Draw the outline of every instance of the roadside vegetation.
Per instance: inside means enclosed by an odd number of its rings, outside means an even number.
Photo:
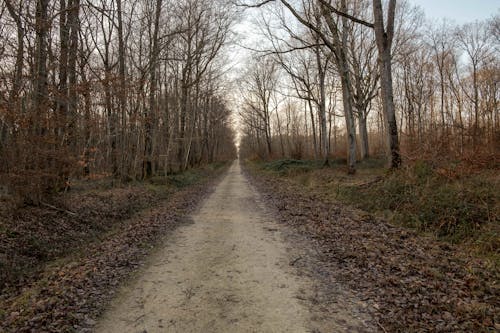
[[[349,287],[363,299],[383,332],[491,332],[500,329],[498,242],[498,195],[494,190],[498,187],[495,169],[486,169],[452,178],[443,175],[443,171],[438,165],[423,161],[405,162],[403,169],[390,172],[382,168],[383,163],[375,159],[369,159],[359,164],[357,175],[346,175],[345,161],[333,160],[328,167],[316,161],[283,159],[270,162],[250,162],[246,164],[248,174],[281,223],[291,227],[311,243],[321,262],[317,265],[325,279]]]
[[[305,186],[303,191],[319,193],[323,198],[349,204],[387,220],[393,224],[410,228],[422,233],[434,235],[441,240],[465,246],[479,256],[490,259],[498,267],[500,256],[499,249],[500,239],[499,182],[498,171],[492,165],[482,171],[464,167],[464,162],[450,163],[448,167],[439,166],[430,161],[418,160],[396,171],[388,172],[384,169],[384,160],[368,159],[359,164],[358,173],[354,176],[346,174],[344,169],[345,161],[333,160],[326,168],[321,161],[305,160],[281,159],[269,162],[253,162],[252,165],[262,171]]]

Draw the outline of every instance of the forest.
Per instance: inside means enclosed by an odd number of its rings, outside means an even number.
[[[249,67],[244,80],[241,114],[243,131],[242,148],[243,154],[265,158],[323,159],[326,164],[331,156],[347,158],[349,172],[355,172],[357,162],[372,156],[391,155],[388,166],[397,168],[403,160],[419,158],[493,160],[498,148],[498,97],[500,21],[498,14],[490,19],[459,25],[449,21],[429,22],[422,9],[406,1],[390,1],[386,8],[372,6],[370,1],[339,1],[339,11],[350,16],[337,15],[329,1],[293,3],[281,0],[282,5],[270,8],[258,18],[260,33],[269,46],[255,51],[260,55]],[[382,56],[390,58],[386,65]]]
[[[471,7],[465,0],[447,1],[449,16],[431,12],[436,6],[413,0],[0,0],[0,332],[402,332],[492,332],[500,330],[500,193],[499,189],[500,123],[500,7],[484,0]],[[456,8],[470,9],[470,19],[452,19]],[[474,16],[490,7],[490,15]]]
[[[487,19],[458,24],[446,19],[434,20],[428,19],[423,9],[409,1],[320,1],[263,1],[245,2],[240,5],[254,13],[253,21],[260,39],[256,46],[247,46],[253,53],[240,87],[240,155],[249,160],[265,162],[258,167],[278,174],[336,199],[372,212],[381,213],[398,224],[436,234],[454,242],[474,241],[480,252],[498,253],[498,173],[499,141],[500,13],[493,13]]]
[[[17,192],[26,199],[36,202],[45,194],[60,191],[70,186],[71,179],[109,174],[119,181],[148,178],[154,175],[183,170],[193,166],[234,157],[234,130],[231,126],[230,112],[225,94],[227,84],[223,79],[226,53],[224,49],[230,38],[230,28],[235,18],[233,11],[222,1],[78,1],[2,1],[1,22],[0,58],[2,70],[0,128],[0,174],[9,191]]]

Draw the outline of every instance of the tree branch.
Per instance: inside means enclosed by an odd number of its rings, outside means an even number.
[[[374,28],[374,24],[361,19],[355,17],[337,9],[328,2],[324,0],[319,0],[327,9],[334,13],[338,15],[346,18],[356,23],[357,23],[361,24],[370,28]]]

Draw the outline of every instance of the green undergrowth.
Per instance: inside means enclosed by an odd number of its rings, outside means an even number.
[[[465,245],[482,256],[491,257],[498,266],[500,257],[499,192],[499,178],[495,170],[483,170],[478,172],[460,175],[426,161],[419,161],[393,172],[383,170],[384,161],[379,159],[370,159],[359,164],[357,175],[348,177],[341,166],[341,161],[335,161],[327,167],[316,161],[279,160],[270,162],[254,162],[254,167],[268,173],[283,177],[305,186],[308,190],[319,193],[329,199],[343,202],[387,219],[391,223],[414,229],[420,232],[433,234],[439,239],[453,243]]]
[[[179,173],[171,174],[164,176],[155,176],[148,180],[147,184],[149,189],[156,191],[160,191],[165,187],[182,188],[188,186],[197,182],[203,177],[202,173],[198,170],[189,170]]]
[[[153,177],[149,180],[149,182],[154,190],[156,187],[165,185],[172,186],[176,188],[181,188],[192,185],[200,181],[200,180],[226,165],[226,163],[219,162],[207,165],[202,167],[191,169],[186,170],[186,171],[169,174],[166,176],[161,175]]]
[[[286,175],[295,174],[299,173],[306,172],[319,168],[321,164],[319,161],[311,161],[291,159],[284,159],[282,160],[278,160],[265,163],[262,163],[261,167],[265,170],[275,172],[281,175]]]

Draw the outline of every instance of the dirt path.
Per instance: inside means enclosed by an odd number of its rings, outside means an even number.
[[[129,285],[124,288],[97,326],[97,332],[264,332],[332,332],[353,331],[353,328],[367,327],[368,318],[352,314],[334,300],[330,303],[328,311],[314,302],[312,297],[314,281],[304,275],[295,275],[290,250],[283,238],[281,226],[275,223],[256,193],[242,174],[239,164],[235,162],[215,191],[192,218],[193,223],[178,229],[150,259],[149,264]]]

